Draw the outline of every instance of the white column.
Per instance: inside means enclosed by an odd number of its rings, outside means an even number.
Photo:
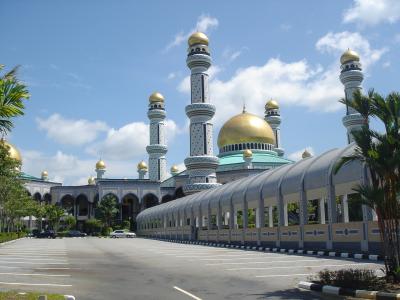
[[[269,218],[269,227],[273,227],[274,223],[273,222],[273,206],[269,206],[268,208]]]
[[[320,220],[320,224],[325,224],[326,222],[325,223],[326,218],[325,213],[325,198],[321,198],[320,200],[319,198],[319,212]]]
[[[284,225],[284,226],[288,226],[288,204],[286,203],[284,203],[283,208]]]
[[[343,216],[343,221],[344,223],[348,223],[349,221],[349,216],[348,203],[348,199],[347,194],[342,196],[342,200]]]
[[[230,212],[229,214],[229,212],[225,212],[224,215],[225,223],[224,221],[225,225],[229,225]]]
[[[255,212],[256,228],[258,228],[262,227],[261,224],[261,217],[260,210],[261,209],[257,208],[256,207]]]
[[[238,227],[237,213],[237,209],[238,208],[234,207],[234,212],[233,219],[234,229],[237,229]]]

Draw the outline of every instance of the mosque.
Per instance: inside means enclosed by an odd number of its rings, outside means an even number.
[[[190,70],[191,103],[184,108],[190,121],[190,154],[184,161],[186,169],[180,172],[175,164],[170,169],[170,176],[167,172],[165,129],[165,98],[161,93],[155,92],[149,96],[148,113],[150,131],[149,144],[146,148],[148,155],[148,163],[142,161],[137,164],[138,179],[111,179],[106,176],[106,162],[100,159],[95,166],[96,177],[89,177],[87,186],[65,186],[59,183],[49,182],[47,172],[43,171],[40,178],[21,173],[28,191],[36,200],[59,204],[77,219],[78,228],[84,228],[84,221],[94,217],[95,208],[104,197],[113,197],[119,205],[119,220],[130,220],[133,229],[143,236],[182,240],[196,240],[302,248],[312,247],[332,249],[338,248],[377,252],[379,245],[379,232],[374,212],[366,207],[351,207],[347,199],[357,196],[352,189],[357,184],[368,180],[366,167],[356,162],[345,165],[337,174],[333,174],[333,167],[340,158],[354,150],[352,132],[361,128],[366,121],[348,106],[342,121],[347,130],[348,146],[342,149],[332,149],[314,158],[305,150],[300,161],[294,162],[284,157],[280,130],[281,118],[279,104],[274,100],[266,101],[264,116],[243,111],[229,119],[222,127],[218,135],[218,156],[213,153],[213,118],[216,108],[210,101],[208,71],[212,63],[208,36],[197,31],[188,38],[187,66]],[[360,90],[363,76],[359,55],[348,48],[341,57],[340,81],[344,84],[345,98],[352,99],[353,91]],[[9,144],[11,156],[21,160],[21,156],[15,147]]]

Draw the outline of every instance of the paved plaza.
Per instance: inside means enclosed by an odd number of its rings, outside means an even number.
[[[165,300],[196,299],[318,299],[320,297],[296,289],[297,283],[325,268],[333,270],[349,267],[379,269],[383,266],[379,263],[362,260],[261,252],[172,243],[138,238],[134,239],[106,239],[90,238],[68,238],[51,240],[43,239],[22,239],[10,244],[0,246],[0,290],[11,289],[45,291],[75,295],[78,300],[108,299],[161,299]]]

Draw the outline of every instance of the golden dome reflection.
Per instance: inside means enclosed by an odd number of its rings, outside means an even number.
[[[245,143],[262,143],[275,144],[275,137],[272,129],[268,123],[263,119],[255,115],[245,112],[240,114],[233,117],[226,122],[221,129],[218,136],[218,147],[221,148],[228,145],[238,144]]]
[[[164,97],[161,93],[157,92],[155,92],[151,94],[149,98],[149,102],[151,103],[160,102],[164,102]]]
[[[22,157],[19,151],[15,146],[11,144],[7,141],[5,139],[1,139],[0,142],[4,147],[5,145],[7,149],[8,147],[9,157],[16,160],[20,163],[22,163]]]
[[[198,44],[209,45],[209,41],[208,36],[201,32],[195,32],[190,36],[188,40],[188,45],[190,46],[194,46],[192,45]]]
[[[344,64],[351,61],[359,61],[360,59],[359,54],[353,50],[349,49],[345,51],[342,55],[340,59],[341,64]]]
[[[96,169],[101,170],[107,169],[106,168],[106,166],[104,161],[100,159],[96,164]]]
[[[140,161],[142,162],[138,163],[137,168],[139,170],[146,170],[148,169],[147,165],[144,161]]]

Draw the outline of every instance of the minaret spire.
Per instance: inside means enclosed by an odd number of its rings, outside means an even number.
[[[275,146],[274,150],[279,156],[283,156],[284,154],[284,150],[282,147],[281,141],[280,126],[282,120],[280,115],[280,111],[278,102],[272,99],[271,99],[266,103],[265,108],[265,114],[264,119],[268,122],[272,129],[274,133],[275,137]]]
[[[362,88],[361,85],[364,77],[361,66],[359,55],[354,51],[349,48],[342,55],[340,59],[341,65],[341,69],[340,80],[344,86],[345,94],[345,98],[348,100],[352,100],[355,91],[360,90],[361,92]],[[361,129],[365,122],[364,118],[356,111],[353,108],[346,106],[346,116],[343,117],[342,121],[347,130],[347,137],[348,143],[354,142],[353,132]]]
[[[183,188],[185,194],[190,194],[217,186],[216,170],[219,161],[217,157],[213,155],[213,125],[211,120],[215,113],[215,106],[210,103],[208,79],[209,76],[207,71],[211,65],[211,58],[209,50],[209,42],[208,38],[204,33],[196,32],[189,37],[188,44],[188,53],[186,62],[191,71],[191,104],[186,106],[186,113],[190,120],[190,156],[184,160],[189,176],[188,182]]]
[[[165,122],[164,122],[166,115],[164,103],[164,99],[163,95],[157,92],[155,92],[149,96],[149,104],[148,117],[150,121],[150,144],[146,148],[149,155],[149,179],[152,181],[164,181],[166,178],[166,160],[165,155],[167,152],[167,148],[165,140]]]

